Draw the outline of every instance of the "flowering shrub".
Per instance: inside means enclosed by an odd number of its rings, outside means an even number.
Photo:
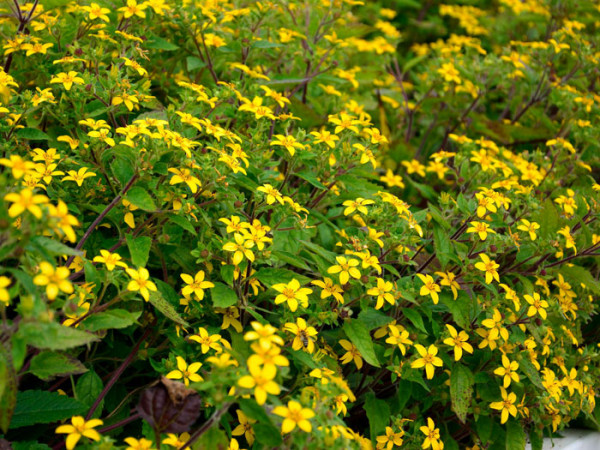
[[[599,330],[597,307],[600,240],[598,221],[600,102],[597,83],[599,8],[593,1],[510,0],[469,2],[476,6],[407,0],[380,3],[351,0],[260,1],[182,0],[14,1],[4,2],[0,20],[3,54],[0,82],[1,175],[0,248],[0,428],[14,448],[268,448],[511,448],[524,448],[527,433],[534,447],[572,421],[598,428]]]

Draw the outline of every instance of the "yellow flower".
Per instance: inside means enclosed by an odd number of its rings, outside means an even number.
[[[221,352],[222,350],[221,344],[218,343],[223,339],[219,334],[210,335],[206,329],[202,327],[200,327],[197,335],[193,335],[189,336],[189,340],[201,344],[201,350],[204,355],[211,349]]]
[[[135,107],[137,110],[138,106],[139,100],[137,96],[128,94],[127,92],[123,92],[119,95],[115,95],[112,99],[111,104],[116,105],[125,104],[126,108],[131,112]],[[125,128],[122,130],[120,131],[125,131]],[[119,131],[119,129],[116,130]]]
[[[35,276],[33,280],[34,284],[40,286],[46,286],[46,293],[49,300],[54,300],[61,291],[69,294],[73,292],[73,286],[70,280],[68,279],[70,272],[68,268],[62,266],[55,269],[53,265],[44,261],[39,264],[40,271],[41,273]]]
[[[167,170],[175,175],[170,179],[169,185],[173,185],[181,183],[186,183],[194,195],[201,186],[201,181],[197,177],[193,176],[190,170],[185,168],[181,169],[174,168],[170,168]]]
[[[110,13],[110,9],[102,7],[96,3],[91,3],[90,6],[82,6],[81,9],[88,13],[88,19],[91,20],[99,19],[104,21],[108,23],[110,21],[108,15]]]
[[[255,343],[251,345],[252,352],[256,352],[249,357],[247,362],[249,366],[251,365],[262,366],[276,371],[276,366],[285,367],[289,366],[289,360],[281,354],[281,348],[274,346],[268,348],[264,348],[259,344]]]
[[[386,281],[381,278],[377,278],[377,286],[366,291],[368,295],[376,296],[377,298],[375,309],[379,309],[383,306],[385,301],[393,305],[395,304],[395,300],[394,295],[389,292],[393,290],[393,285],[390,281]]]
[[[438,428],[435,428],[435,424],[433,420],[428,417],[427,420],[427,426],[421,426],[420,430],[426,437],[422,445],[422,449],[426,449],[430,447],[434,450],[442,450],[444,446],[440,438],[440,433]]]
[[[331,274],[335,274],[339,273],[339,280],[341,285],[345,285],[349,281],[350,277],[357,279],[361,277],[360,271],[355,267],[359,265],[358,260],[352,258],[348,259],[342,256],[337,256],[336,259],[337,265],[332,266],[328,268],[327,272]]]
[[[288,283],[280,283],[272,286],[273,289],[281,293],[275,297],[275,304],[280,304],[286,302],[292,312],[295,312],[299,302],[304,308],[308,307],[308,298],[307,296],[313,292],[311,288],[302,288],[298,280],[293,279]]]
[[[260,347],[264,349],[268,349],[272,347],[273,344],[282,346],[284,342],[282,338],[276,334],[277,330],[276,328],[269,324],[264,325],[258,322],[254,321],[250,324],[254,331],[247,332],[244,336],[244,340],[248,341],[252,341],[257,340]]]
[[[307,325],[306,321],[302,318],[298,318],[295,323],[285,323],[284,329],[294,334],[295,336],[292,345],[293,350],[298,350],[305,348],[308,353],[313,353],[314,349],[314,336],[318,335],[315,328]]]
[[[182,294],[186,297],[190,296],[193,292],[198,300],[202,300],[204,297],[204,289],[213,288],[215,285],[211,282],[204,280],[205,274],[203,270],[199,270],[193,278],[191,275],[185,274],[180,275],[182,279],[187,285],[182,289]]]
[[[239,233],[235,233],[234,238],[235,242],[228,242],[223,246],[223,250],[230,252],[234,252],[233,259],[233,263],[236,267],[241,263],[244,257],[252,263],[255,259],[254,253],[250,249],[255,246],[253,240],[245,240],[243,235]]]
[[[102,420],[94,419],[87,421],[81,416],[75,416],[71,418],[71,424],[61,425],[56,430],[56,434],[68,434],[65,444],[67,450],[72,450],[80,439],[82,437],[86,437],[94,441],[99,441],[101,437],[99,433],[95,430],[93,428],[103,424]]]
[[[482,222],[474,221],[470,223],[471,227],[467,228],[466,233],[477,233],[481,241],[485,241],[489,233],[496,234],[496,232],[490,228],[489,224]]]
[[[403,356],[406,354],[406,349],[405,345],[412,345],[413,341],[409,339],[409,334],[407,330],[403,326],[399,325],[393,325],[389,324],[390,335],[385,342],[394,345],[398,346]]]
[[[347,216],[351,214],[356,211],[366,215],[368,211],[366,207],[368,205],[374,204],[375,201],[362,198],[357,198],[354,200],[348,200],[343,202],[343,205],[347,207],[344,210],[344,215]]]
[[[231,431],[232,436],[239,436],[244,435],[247,441],[251,447],[254,442],[254,433],[252,427],[256,420],[248,418],[239,408],[236,412],[238,419],[239,425]]]
[[[51,78],[50,83],[53,84],[57,83],[59,84],[63,84],[64,88],[68,91],[72,88],[73,84],[80,84],[78,85],[84,84],[83,78],[79,77],[77,72],[73,71],[69,71],[68,73],[62,72],[59,73],[55,76]]]
[[[439,367],[443,367],[443,362],[441,358],[437,357],[438,350],[436,346],[432,344],[427,350],[424,346],[416,343],[415,348],[421,357],[411,363],[411,368],[420,368],[425,367],[426,374],[428,379],[432,379],[434,375],[435,370],[434,366]]]
[[[456,276],[453,272],[449,271],[450,272],[435,272],[435,274],[441,277],[440,284],[442,286],[446,286],[450,287],[453,294],[454,301],[457,299],[458,291],[460,287],[459,283],[455,280]]]
[[[523,231],[528,232],[530,237],[532,241],[535,241],[537,237],[536,231],[540,228],[539,224],[535,222],[530,222],[526,219],[522,219],[521,221],[521,225],[517,225],[517,229]]]
[[[117,9],[123,13],[123,18],[127,19],[135,15],[141,18],[145,18],[146,16],[144,9],[148,8],[146,3],[138,4],[136,0],[127,0],[127,5]]]
[[[452,62],[448,62],[443,64],[437,71],[443,78],[447,82],[453,82],[457,84],[461,84],[461,80],[459,71],[457,70]]]
[[[309,419],[313,418],[315,414],[313,410],[307,408],[303,408],[301,404],[293,400],[288,402],[287,407],[283,406],[278,406],[273,409],[273,414],[275,414],[285,418],[282,423],[282,433],[285,434],[290,432],[296,428],[296,426],[302,430],[309,433],[313,430]]]
[[[42,209],[37,205],[48,203],[48,198],[44,195],[34,195],[32,189],[24,189],[18,193],[9,193],[5,195],[4,200],[13,203],[10,207],[8,213],[10,217],[17,217],[25,211],[28,211],[38,219],[41,219],[42,215]]]
[[[0,302],[3,302],[7,307],[10,301],[10,295],[7,288],[12,283],[11,279],[5,276],[0,276]]]
[[[125,262],[121,261],[122,257],[116,253],[112,253],[106,250],[100,250],[101,256],[97,256],[93,258],[93,262],[97,262],[105,264],[108,271],[114,270],[117,266],[125,268],[129,267]]]
[[[343,339],[338,342],[347,352],[339,358],[343,364],[347,364],[353,360],[358,369],[361,369],[363,365],[363,360],[361,355],[356,346],[349,341],[344,339]]]
[[[149,301],[149,291],[158,291],[155,283],[149,280],[149,273],[147,269],[142,267],[137,270],[129,268],[126,269],[127,274],[132,278],[127,287],[128,291],[139,291],[145,301]]]
[[[517,412],[517,407],[515,406],[516,398],[516,394],[512,393],[508,394],[505,388],[501,386],[502,401],[497,402],[493,402],[490,404],[490,408],[501,411],[501,424],[507,423],[509,414],[516,418]]]
[[[178,449],[184,446],[188,442],[190,438],[190,434],[184,431],[179,437],[175,434],[171,433],[167,434],[167,438],[162,441],[162,443]]]
[[[438,284],[434,282],[433,276],[427,274],[425,275],[418,273],[417,276],[424,283],[420,290],[420,295],[425,296],[430,295],[435,305],[439,302],[439,297],[438,293],[442,291]]]
[[[323,289],[322,290],[320,296],[321,299],[325,299],[331,296],[333,296],[339,303],[344,304],[343,291],[341,286],[335,284],[329,277],[324,277],[323,280],[324,281],[316,280],[310,283],[317,286]]]
[[[152,450],[153,442],[149,440],[144,438],[138,439],[132,437],[124,438],[125,443],[129,446],[125,450]]]
[[[224,369],[231,366],[237,367],[239,363],[235,360],[231,359],[231,355],[227,353],[222,353],[217,356],[211,356],[205,360],[214,366],[219,368]]]
[[[303,149],[306,147],[297,141],[293,136],[286,136],[279,134],[274,135],[275,140],[271,141],[270,146],[282,146],[286,148],[289,152],[292,157],[295,153],[295,149]]]
[[[401,176],[399,175],[395,175],[391,169],[388,169],[385,176],[380,176],[380,181],[382,181],[386,183],[388,187],[396,187],[402,188],[406,187]]]
[[[347,129],[359,135],[359,130],[357,126],[361,121],[355,119],[355,117],[342,112],[339,116],[330,115],[328,119],[329,123],[337,125],[334,131],[335,135]]]
[[[546,300],[542,300],[538,293],[534,293],[533,296],[527,294],[522,297],[531,305],[527,312],[528,317],[532,317],[537,314],[543,319],[547,319],[547,313],[545,308],[547,308],[550,306]]]
[[[266,201],[268,205],[272,204],[276,201],[283,205],[284,201],[282,194],[275,188],[270,184],[266,184],[261,186],[256,189],[257,191],[262,192],[266,195]]]
[[[68,176],[63,177],[62,181],[75,181],[80,188],[86,178],[97,176],[95,172],[87,172],[88,169],[85,167],[79,169],[77,172],[73,170],[68,171]]]
[[[422,177],[425,177],[425,166],[417,160],[412,159],[414,160],[408,161],[402,161],[402,165],[407,169],[407,173],[410,174],[416,173],[418,175]]]
[[[183,379],[185,385],[188,386],[190,381],[193,382],[198,382],[204,379],[196,372],[201,368],[202,364],[200,362],[196,362],[189,365],[186,362],[182,357],[178,356],[176,357],[177,365],[178,370],[173,370],[165,376],[170,379],[174,379],[178,380]]]
[[[276,101],[280,108],[284,108],[286,104],[290,104],[290,100],[282,94],[269,88],[269,87],[265,85],[262,85],[259,87],[265,91],[265,96],[269,97]],[[293,152],[291,152],[292,154],[293,156]]]
[[[5,158],[0,158],[0,164],[5,166],[11,168],[13,177],[16,179],[19,179],[36,168],[35,162],[23,160],[20,156],[16,155],[10,155],[9,159]]]
[[[376,440],[377,444],[376,448],[379,450],[382,449],[391,450],[395,446],[402,447],[403,441],[404,431],[394,432],[393,428],[386,426],[385,431],[385,435],[377,436]]]
[[[461,359],[463,350],[469,353],[473,354],[473,348],[467,341],[469,337],[467,333],[464,331],[457,332],[457,331],[452,325],[446,324],[446,326],[451,336],[443,341],[446,345],[453,347],[454,351],[455,360],[457,361]]]
[[[485,272],[485,276],[486,284],[490,284],[494,279],[498,282],[500,281],[498,273],[496,269],[500,267],[495,261],[490,259],[486,254],[482,253],[479,255],[482,261],[476,263],[475,266],[478,270]]]
[[[324,130],[320,132],[314,131],[309,134],[313,135],[316,138],[314,142],[316,144],[320,143],[324,143],[331,148],[335,148],[335,141],[339,140],[338,136],[328,131]]]
[[[520,377],[516,372],[520,365],[515,361],[510,361],[507,356],[503,354],[502,357],[502,366],[494,370],[494,374],[503,377],[503,387],[505,388],[509,387],[511,381],[520,382]]]
[[[254,394],[256,401],[259,405],[263,405],[266,402],[267,394],[278,395],[280,392],[280,387],[274,380],[276,373],[275,367],[270,366],[266,366],[262,368],[255,364],[250,364],[250,360],[248,366],[251,375],[245,375],[238,380],[238,385],[243,388],[250,389],[254,389]]]

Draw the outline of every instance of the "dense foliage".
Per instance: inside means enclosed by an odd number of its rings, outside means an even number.
[[[3,57],[0,72],[0,310],[0,428],[14,449],[80,448],[345,448],[520,449],[529,435],[534,447],[573,421],[598,429],[599,328],[598,316],[600,233],[598,222],[600,135],[598,78],[600,9],[592,0],[415,1],[301,0],[256,1],[232,0],[37,0],[27,3],[6,0],[0,12]]]

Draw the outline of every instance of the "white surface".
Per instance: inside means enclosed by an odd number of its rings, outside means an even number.
[[[600,450],[600,432],[595,432],[587,430],[566,430],[560,433],[564,436],[561,438],[556,438],[552,440],[549,438],[544,438],[543,450]],[[528,444],[527,443],[526,450],[530,450],[532,445]]]

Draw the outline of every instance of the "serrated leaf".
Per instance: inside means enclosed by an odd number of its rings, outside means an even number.
[[[148,211],[154,211],[157,209],[154,201],[148,192],[144,188],[137,186],[133,186],[125,195],[125,199],[135,206],[143,210]]]
[[[149,258],[151,246],[152,246],[152,239],[147,236],[141,236],[134,238],[131,234],[127,234],[126,237],[127,246],[130,252],[133,265],[139,267],[145,267]]]
[[[467,414],[471,403],[473,392],[473,386],[474,380],[473,375],[467,367],[459,363],[455,363],[452,368],[450,380],[450,393],[452,404],[452,409],[462,423],[466,423]]]
[[[436,252],[436,256],[440,262],[443,269],[448,263],[450,259],[452,252],[452,245],[447,230],[445,230],[440,226],[434,225],[433,229],[434,241],[434,247]]]
[[[95,331],[109,329],[122,329],[137,323],[137,320],[141,314],[142,311],[132,312],[122,309],[112,309],[110,310],[96,313],[85,319],[82,323],[86,330],[91,331]]]
[[[189,324],[184,320],[170,303],[166,301],[161,293],[157,291],[150,291],[149,302],[160,312],[166,317],[176,323],[184,327],[189,327]]]
[[[79,377],[75,386],[75,398],[87,408],[90,408],[94,403],[102,391],[104,386],[101,378],[92,370]],[[100,405],[97,410],[101,411],[102,407]]]
[[[86,332],[75,328],[66,327],[54,322],[45,323],[39,322],[25,322],[20,324],[16,334],[26,342],[26,344],[39,349],[60,350],[81,346],[99,340],[95,335]]]
[[[5,434],[8,430],[16,403],[18,387],[17,375],[15,371],[12,359],[12,351],[10,341],[4,342],[0,341],[0,386],[2,387],[0,390],[0,428]]]
[[[237,304],[239,300],[236,292],[224,284],[222,283],[216,282],[214,287],[210,291],[213,303],[214,306],[220,308],[226,308]]]
[[[349,319],[344,323],[343,328],[345,333],[350,340],[357,348],[366,362],[375,367],[380,367],[380,365],[375,352],[372,339],[365,325],[357,319]]]
[[[37,424],[51,423],[84,413],[87,408],[82,403],[70,397],[58,393],[38,390],[29,390],[18,393],[16,407],[10,425],[10,429],[14,429]]]
[[[34,375],[43,380],[48,380],[57,376],[63,376],[73,374],[80,374],[86,372],[88,369],[78,360],[66,354],[55,352],[46,351],[40,353],[32,358],[29,369]]]

